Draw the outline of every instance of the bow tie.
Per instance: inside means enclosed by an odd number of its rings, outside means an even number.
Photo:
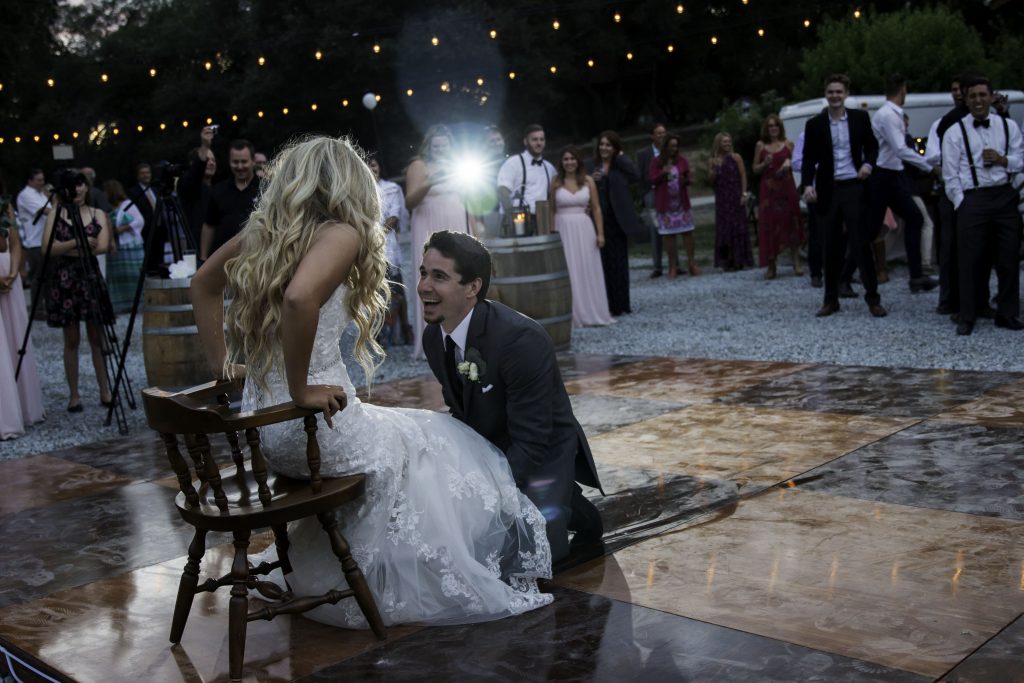
[[[538,166],[542,166],[543,164],[543,160],[541,159],[534,159],[531,161],[531,165]]]
[[[990,128],[990,120],[986,118],[983,120],[975,119],[973,123],[974,128],[979,128],[981,127],[986,128]]]

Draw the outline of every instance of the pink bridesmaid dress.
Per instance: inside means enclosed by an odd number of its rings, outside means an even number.
[[[41,386],[32,344],[29,339],[19,378],[15,382],[15,374],[18,363],[18,354],[28,323],[26,302],[20,276],[14,281],[11,291],[0,294],[0,439],[9,439],[23,434],[26,428],[44,419]],[[10,273],[10,252],[0,253],[0,273]]]
[[[557,189],[555,195],[555,216],[554,227],[561,237],[569,274],[572,293],[573,327],[602,326],[615,322],[609,311],[600,253],[596,240],[596,229],[590,216],[585,213],[590,201],[590,189],[585,185],[574,193],[562,186]]]

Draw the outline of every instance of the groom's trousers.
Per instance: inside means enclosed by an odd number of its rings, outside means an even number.
[[[568,527],[572,512],[572,500],[574,485],[574,467],[578,442],[574,433],[572,448],[555,446],[553,450],[561,455],[535,469],[528,478],[524,493],[537,507],[545,518],[547,536],[551,545],[552,561],[556,562],[569,554]]]

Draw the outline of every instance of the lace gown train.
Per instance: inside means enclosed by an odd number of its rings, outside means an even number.
[[[436,624],[471,623],[517,614],[551,603],[552,596],[540,592],[535,580],[551,577],[551,556],[541,512],[516,488],[504,454],[473,430],[448,415],[431,411],[381,407],[359,402],[343,361],[338,341],[349,319],[346,312],[347,289],[339,288],[322,308],[309,370],[309,383],[343,385],[349,397],[349,405],[333,418],[333,430],[321,420],[317,434],[324,477],[364,471],[367,475],[366,495],[339,510],[343,531],[375,597],[385,625],[413,622]],[[340,566],[318,521],[314,517],[289,526],[291,573],[287,578],[292,589],[301,594],[317,594],[333,588],[347,588]],[[271,469],[288,476],[307,477],[303,431],[288,423],[263,429],[264,451]],[[242,409],[253,409],[290,400],[284,374],[274,371],[268,376],[269,392],[246,383]],[[317,621],[350,628],[368,628],[354,600],[345,600],[336,605],[324,605],[306,614]]]

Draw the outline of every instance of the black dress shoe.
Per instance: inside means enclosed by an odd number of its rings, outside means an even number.
[[[871,315],[878,318],[887,316],[887,310],[879,303],[874,304],[868,304],[869,311]]]
[[[658,269],[660,270],[655,270],[651,273],[650,278],[651,279],[655,279],[663,276],[662,270]]]
[[[938,281],[928,276],[923,276],[916,278],[911,278],[909,281],[909,287],[911,292],[914,293],[930,291],[939,285]]]
[[[849,283],[840,283],[838,290],[838,296],[841,298],[857,298],[858,296]]]
[[[816,317],[827,317],[839,311],[840,310],[840,306],[838,302],[825,302],[816,313]]]
[[[963,321],[958,323],[956,329],[956,334],[959,336],[968,336],[972,334],[974,327],[974,322]]]
[[[1007,318],[996,314],[994,323],[996,327],[1017,331],[1024,329],[1024,322],[1021,322],[1017,317],[1011,317]]]
[[[604,533],[603,522],[599,511],[593,503],[584,496],[578,484],[573,484],[574,488],[570,506],[571,514],[567,527],[570,531],[575,532],[573,542],[582,544],[589,543],[600,543]]]
[[[67,412],[72,413],[82,413],[84,409],[83,404],[79,403],[74,405],[69,405],[67,408]]]
[[[821,288],[823,285],[822,276],[811,276],[811,286],[814,288]]]

